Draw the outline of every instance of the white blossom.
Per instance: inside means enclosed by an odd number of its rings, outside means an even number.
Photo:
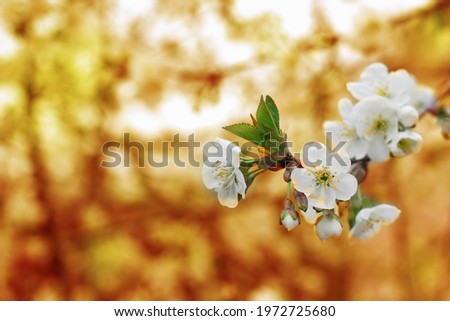
[[[415,107],[408,105],[406,105],[399,108],[397,114],[400,123],[405,127],[409,128],[415,126],[419,118],[419,113]]]
[[[221,205],[233,208],[237,206],[238,202],[238,193],[244,198],[245,196],[246,185],[244,176],[239,168],[240,164],[240,148],[234,144],[224,139],[218,139],[213,144],[217,152],[214,156],[206,155],[208,159],[204,164],[203,169],[203,182],[208,189],[212,189],[216,191],[218,195],[218,199]]]
[[[380,229],[382,225],[390,224],[396,220],[400,214],[400,210],[392,205],[383,204],[371,208],[367,208],[363,209],[357,214],[355,224],[350,231],[350,237],[357,239],[367,239],[371,237],[377,233]]]
[[[361,100],[373,96],[380,96],[389,99],[396,106],[402,106],[410,102],[415,93],[416,87],[416,83],[414,78],[409,73],[404,70],[389,72],[387,67],[383,64],[378,62],[370,65],[362,72],[359,82],[351,82],[347,84],[347,88],[355,99]]]
[[[391,153],[394,157],[400,157],[408,155],[419,151],[422,145],[422,139],[421,135],[415,132],[407,130],[409,131],[400,132],[395,138],[390,145],[390,149]]]
[[[390,158],[388,143],[394,139],[398,132],[398,120],[397,109],[385,98],[378,96],[373,96],[357,102],[353,109],[355,124],[355,128],[358,135],[363,137],[369,142],[368,155],[372,161],[384,161]]]
[[[319,217],[315,226],[316,233],[320,239],[325,240],[333,236],[339,237],[341,235],[343,227],[341,222],[337,216],[333,211],[325,211],[325,213]]]
[[[337,146],[341,142],[345,142],[344,146],[350,158],[361,159],[367,154],[369,146],[368,142],[365,138],[358,135],[355,128],[355,124],[354,115],[352,111],[353,106],[349,99],[341,99],[338,105],[340,114],[342,121],[326,121],[324,124],[324,129],[326,133],[331,133],[331,137],[333,146]]]
[[[302,150],[301,159],[304,168],[297,168],[292,171],[291,178],[297,191],[302,192],[308,197],[308,206],[326,209],[334,208],[337,200],[348,200],[355,194],[357,187],[357,181],[355,177],[347,172],[351,169],[350,159],[345,151],[339,151],[335,154],[331,154],[323,144],[315,143],[315,145],[305,145]]]

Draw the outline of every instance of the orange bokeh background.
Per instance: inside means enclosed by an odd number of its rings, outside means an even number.
[[[131,1],[6,0],[0,4],[0,294],[1,300],[450,300],[450,174],[450,144],[442,136],[435,118],[426,115],[417,127],[425,142],[420,153],[381,164],[370,164],[369,174],[362,186],[364,193],[382,202],[393,204],[403,210],[399,219],[366,242],[351,241],[345,235],[322,243],[306,222],[290,233],[277,222],[286,191],[281,172],[261,174],[236,209],[221,208],[214,194],[203,187],[200,168],[194,166],[178,167],[173,160],[173,149],[168,151],[169,165],[163,168],[139,167],[135,148],[130,168],[101,168],[103,143],[122,140],[123,133],[130,133],[134,141],[155,143],[154,158],[164,157],[163,142],[171,142],[177,132],[184,141],[192,132],[201,144],[219,137],[237,140],[220,127],[249,119],[247,114],[254,112],[261,94],[272,96],[280,109],[281,126],[297,149],[309,140],[323,141],[322,124],[325,119],[337,119],[337,101],[348,96],[344,85],[358,78],[365,65],[380,60],[392,70],[406,68],[418,81],[436,89],[450,77],[450,4],[435,1],[420,7],[387,14],[351,1],[341,1],[343,6],[359,9],[350,32],[340,32],[330,20],[328,2],[319,0],[298,15],[310,17],[311,25],[306,33],[287,32],[284,17],[275,10],[256,11],[251,17],[238,14],[236,0],[142,1],[140,10],[131,10]],[[200,162],[202,148],[197,148],[193,157]],[[181,159],[187,161],[187,150],[182,150]]]

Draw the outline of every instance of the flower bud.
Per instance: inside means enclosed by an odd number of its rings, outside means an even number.
[[[333,236],[340,236],[342,232],[342,224],[337,216],[335,215],[333,210],[325,210],[323,215],[319,218],[316,224],[316,233],[320,239],[325,240]]]
[[[284,206],[283,209],[291,209],[295,211],[295,206],[289,198],[286,198],[284,202]]]
[[[289,231],[290,231],[296,227],[300,222],[295,211],[290,209],[284,209],[281,213],[280,218],[281,224]]]
[[[296,190],[294,190],[293,196],[294,194],[295,201],[297,205],[302,211],[306,211],[308,207],[308,200],[305,194]]]
[[[422,137],[418,133],[411,131],[406,131],[404,132],[400,132],[390,145],[391,154],[395,157],[400,157],[417,152],[420,148],[422,144]]]
[[[289,231],[290,231],[300,224],[300,222],[297,214],[295,210],[294,204],[288,199],[286,199],[284,206],[284,208],[281,213],[280,216],[280,223]]]
[[[283,178],[286,183],[289,183],[291,180],[291,173],[292,171],[290,169],[286,168],[283,174]]]

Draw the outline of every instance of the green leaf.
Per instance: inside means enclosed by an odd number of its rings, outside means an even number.
[[[256,117],[250,115],[253,124],[243,123],[222,127],[225,129],[240,137],[256,144],[264,148],[277,159],[283,156],[285,151],[285,136],[282,132],[279,125],[279,112],[273,100],[269,95],[264,98],[262,95],[256,112]]]
[[[252,142],[258,145],[262,146],[262,145],[264,141],[264,132],[262,132],[259,128],[247,123],[238,123],[240,124],[235,124],[223,127],[226,130],[242,138]]]
[[[279,112],[273,100],[270,96],[266,96],[265,102],[262,95],[260,101],[256,114],[256,118],[258,123],[258,127],[262,129],[268,129],[278,136],[282,134],[281,133],[279,122]],[[279,137],[274,137],[277,138]]]
[[[264,137],[263,135],[264,139],[263,145],[267,150],[272,151],[277,151],[279,148],[280,144],[279,135],[269,128],[265,126],[261,125],[262,128],[263,126]]]

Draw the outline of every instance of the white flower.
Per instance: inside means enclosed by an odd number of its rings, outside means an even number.
[[[419,118],[419,113],[416,109],[416,108],[412,106],[407,105],[399,108],[397,113],[400,123],[404,126],[408,128],[413,127],[417,122]]]
[[[337,146],[340,142],[345,141],[345,148],[350,158],[361,159],[367,154],[369,145],[367,140],[357,134],[354,123],[354,116],[352,112],[353,106],[349,99],[340,99],[338,106],[342,121],[326,121],[324,124],[325,133],[331,133],[331,137],[333,146]]]
[[[422,113],[431,108],[436,104],[436,97],[434,92],[431,88],[424,86],[419,85],[416,89],[415,93],[411,102],[411,105],[415,107],[419,113]]]
[[[417,152],[421,148],[422,144],[422,139],[421,135],[415,132],[407,130],[409,131],[400,132],[390,145],[390,150],[393,156],[400,157]]]
[[[313,143],[304,145],[301,155],[301,161],[304,168],[297,168],[292,171],[291,178],[295,185],[295,189],[306,194],[308,201],[308,206],[326,209],[334,208],[336,200],[348,200],[355,194],[357,187],[357,181],[355,177],[347,172],[351,169],[350,157],[343,151],[333,153],[329,152],[323,144],[317,143]]]
[[[416,85],[415,79],[410,74],[404,70],[400,70],[393,72],[389,72],[387,67],[381,63],[373,63],[366,68],[362,73],[359,82],[351,82],[347,84],[347,88],[355,99],[361,100],[369,97],[375,95],[384,97],[392,101],[395,106],[401,106],[409,103],[413,96],[415,91]]]
[[[339,219],[334,213],[333,211],[327,211],[322,215],[321,215],[316,224],[315,229],[317,234],[320,239],[325,240],[333,236],[339,237],[341,234],[343,229],[342,224]]]
[[[296,210],[289,209],[285,209],[281,212],[280,219],[280,220],[283,226],[289,231],[290,231],[296,227],[300,223],[295,211]]]
[[[382,204],[371,208],[366,208],[361,210],[357,215],[355,224],[350,231],[350,237],[362,240],[363,239],[367,239],[371,237],[379,231],[382,225],[390,224],[396,220],[400,213],[399,209],[391,205]]]
[[[214,156],[206,155],[208,159],[204,164],[203,169],[203,182],[208,189],[214,189],[218,194],[218,199],[221,205],[233,208],[237,206],[238,202],[238,193],[244,198],[245,196],[246,185],[244,176],[239,168],[240,164],[240,148],[234,144],[224,139],[218,139],[212,144],[216,149]]]
[[[372,161],[383,161],[389,159],[389,148],[387,144],[394,139],[398,132],[398,122],[397,109],[390,104],[389,100],[378,96],[373,96],[360,101],[354,106],[353,110],[355,122],[355,128],[358,135],[363,137],[369,141],[368,155]]]

